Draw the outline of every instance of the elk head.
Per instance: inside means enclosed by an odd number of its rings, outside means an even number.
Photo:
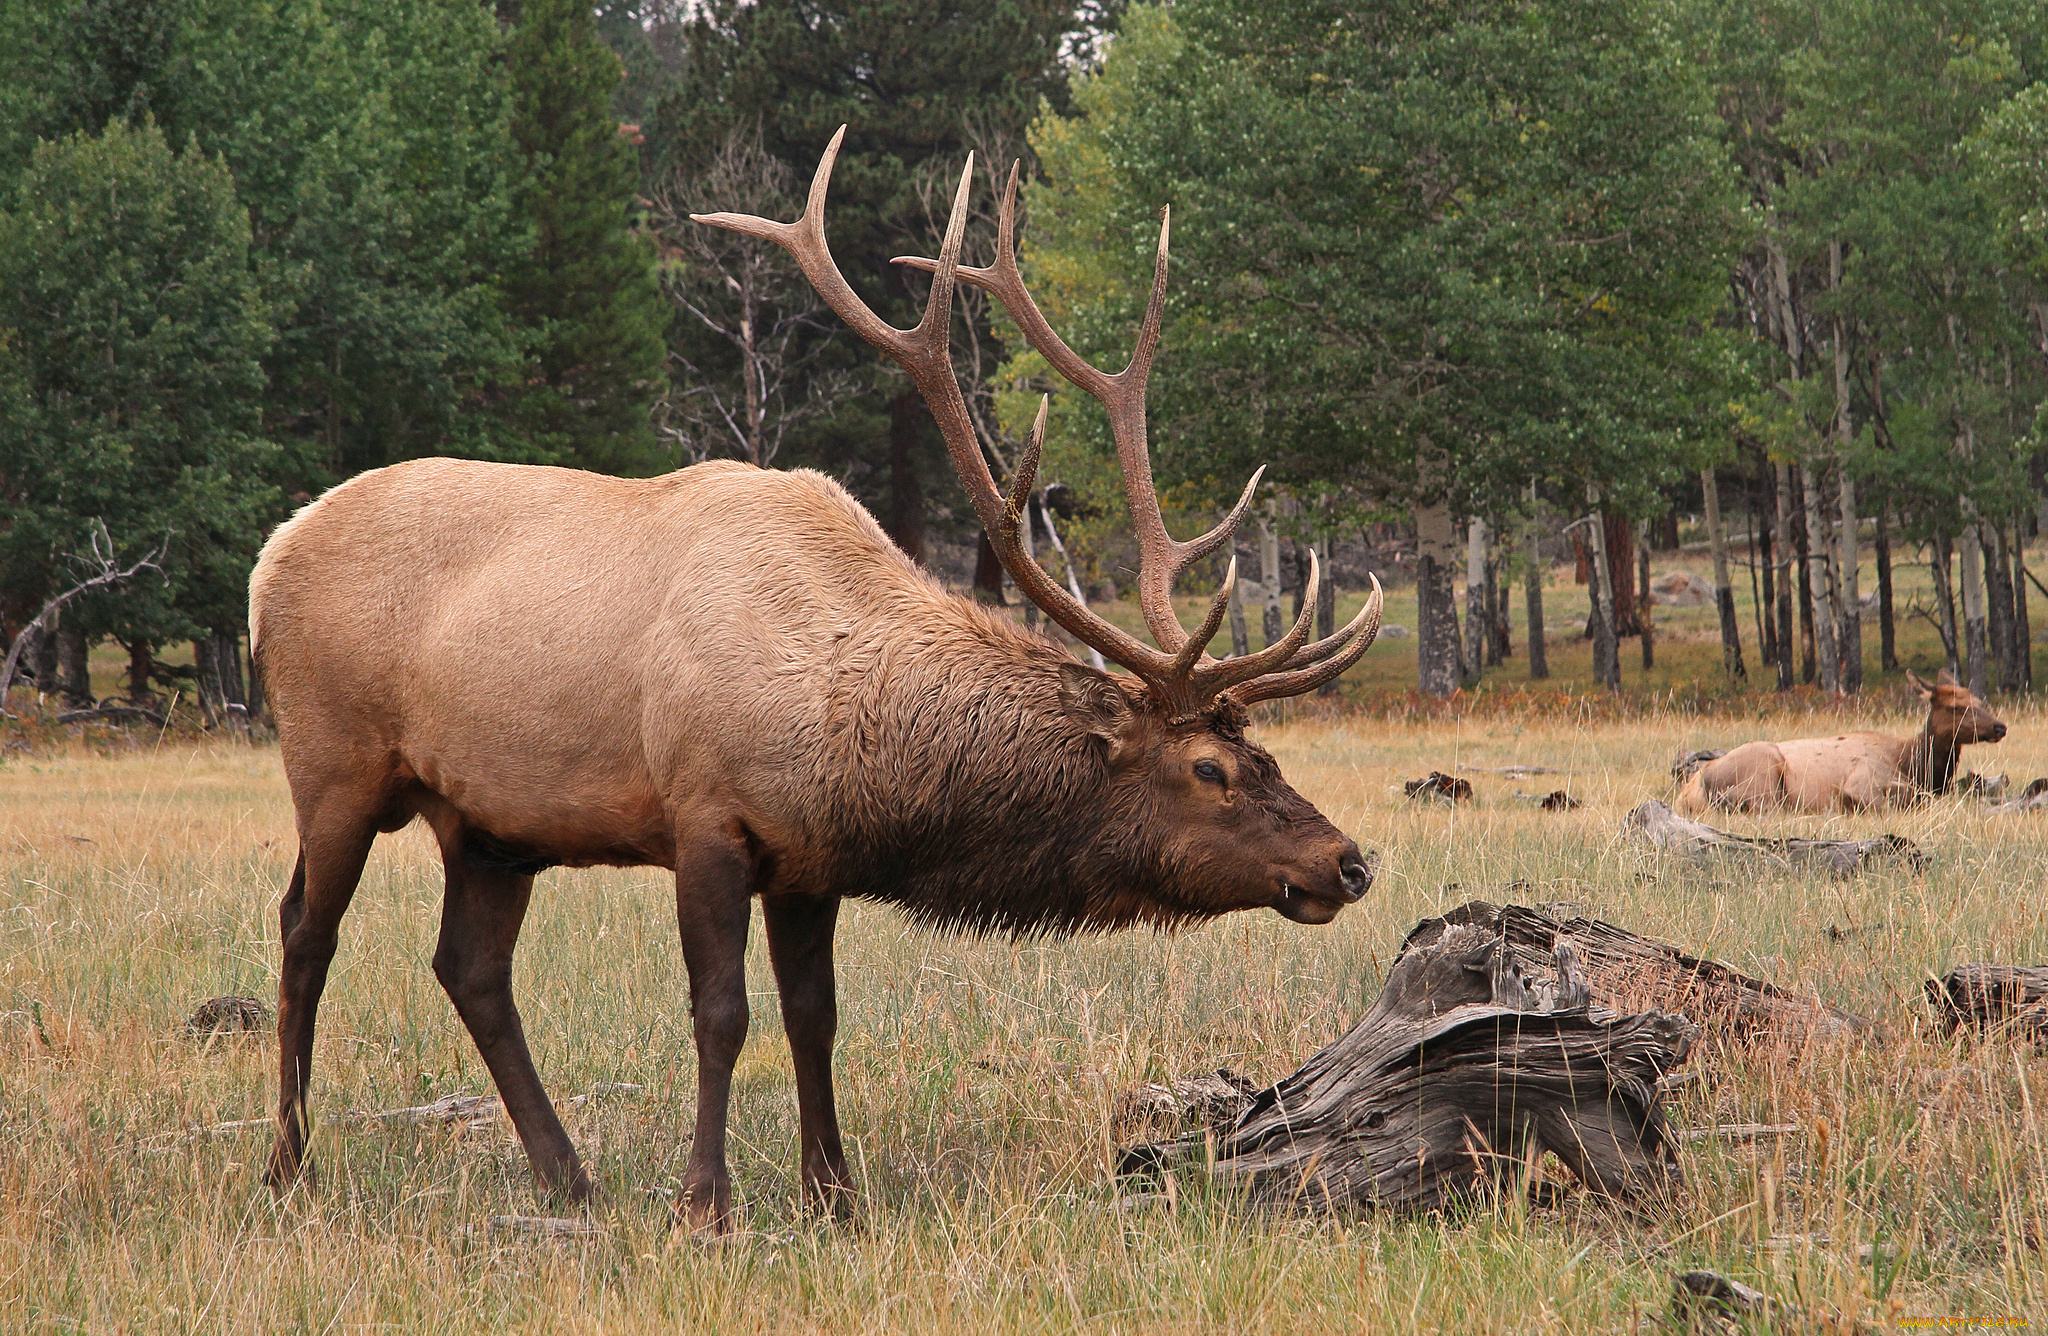
[[[844,321],[909,372],[942,430],[951,460],[1003,565],[1021,591],[1076,639],[1128,670],[1134,679],[1118,679],[1071,662],[1060,665],[1062,704],[1079,731],[1098,741],[1110,771],[1111,813],[1103,825],[1112,847],[1120,831],[1168,831],[1160,848],[1127,851],[1120,873],[1141,883],[1149,905],[1116,916],[1171,921],[1266,905],[1299,922],[1324,923],[1370,887],[1371,871],[1353,844],[1286,783],[1270,755],[1242,736],[1248,705],[1305,693],[1335,678],[1359,658],[1376,636],[1384,601],[1376,579],[1365,607],[1335,635],[1309,642],[1320,572],[1312,554],[1300,615],[1282,639],[1256,653],[1220,660],[1205,652],[1226,614],[1236,575],[1235,555],[1200,627],[1190,635],[1171,607],[1172,584],[1190,565],[1226,547],[1250,506],[1263,469],[1256,472],[1222,523],[1183,543],[1168,535],[1152,478],[1146,434],[1145,389],[1160,332],[1168,261],[1168,219],[1164,211],[1150,298],[1130,364],[1112,376],[1084,361],[1052,330],[1023,283],[1016,261],[1014,217],[1019,173],[1013,165],[1001,205],[994,262],[985,269],[959,265],[973,157],[962,173],[938,260],[902,256],[897,261],[934,276],[921,323],[907,332],[888,325],[856,296],[831,258],[824,230],[825,195],[845,130],[842,126],[822,156],[801,218],[790,224],[738,214],[692,215],[695,220],[774,242],[791,252],[816,290]],[[1090,611],[1049,577],[1025,548],[1022,520],[1042,451],[1049,399],[1043,401],[1006,493],[997,488],[957,383],[950,356],[951,303],[956,280],[994,294],[1031,344],[1064,377],[1107,409],[1141,557],[1138,601],[1155,644],[1146,644]]]
[[[1906,676],[1915,693],[1930,705],[1926,732],[1934,737],[1949,739],[1951,746],[2000,741],[2007,732],[2007,725],[1991,713],[1985,703],[1966,687],[1945,667],[1932,685],[1908,670]]]

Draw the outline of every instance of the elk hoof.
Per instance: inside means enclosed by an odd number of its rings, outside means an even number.
[[[733,1214],[729,1181],[715,1184],[687,1186],[675,1202],[671,1221],[676,1228],[686,1228],[700,1238],[722,1238],[734,1232],[736,1225]]]

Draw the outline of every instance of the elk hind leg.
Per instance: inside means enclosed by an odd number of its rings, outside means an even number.
[[[442,922],[432,966],[483,1058],[540,1182],[549,1190],[565,1192],[572,1201],[587,1201],[593,1192],[590,1179],[536,1072],[513,996],[510,978],[514,949],[530,900],[533,876],[514,869],[490,866],[475,857],[459,829],[442,837],[446,884]]]
[[[837,897],[786,894],[763,897],[763,918],[796,1078],[800,1131],[801,1177],[806,1205],[843,1216],[850,1210],[854,1190],[844,1157],[833,1091],[831,1063],[837,1023],[832,941],[840,903]]]
[[[307,1095],[319,1004],[338,941],[339,924],[353,897],[380,823],[380,813],[328,800],[306,804],[314,815],[300,817],[300,852],[291,883],[278,911],[282,952],[278,1014],[280,1075],[279,1130],[265,1178],[279,1192],[298,1179],[305,1167],[305,1150],[308,1132]]]
[[[677,839],[677,905],[679,930],[688,977],[698,1071],[696,1123],[678,1211],[684,1221],[695,1230],[722,1234],[731,1227],[731,1185],[725,1150],[732,1073],[749,1026],[744,959],[749,922],[753,860],[741,830],[684,834]]]

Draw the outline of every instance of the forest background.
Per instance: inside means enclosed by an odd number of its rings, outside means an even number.
[[[1557,558],[1577,558],[1594,679],[1618,687],[1621,636],[1651,637],[1650,553],[1693,538],[1711,560],[1726,689],[1855,690],[1900,663],[1895,567],[1914,562],[1939,656],[1983,693],[2032,689],[2028,548],[2048,518],[2042,443],[2048,357],[2048,5],[2022,0],[1657,0],[1413,5],[894,0],[836,4],[413,0],[0,0],[0,626],[15,669],[50,698],[92,709],[91,649],[119,645],[132,708],[183,688],[216,720],[261,712],[246,663],[246,574],[265,535],[297,505],[359,470],[437,453],[649,475],[712,457],[824,469],[855,491],[908,553],[991,602],[1005,598],[1002,572],[954,492],[934,428],[906,379],[838,325],[779,251],[687,221],[711,208],[793,217],[825,140],[850,124],[829,213],[836,259],[865,300],[901,325],[913,321],[923,281],[890,258],[934,253],[951,180],[975,153],[975,247],[987,247],[1002,171],[1022,162],[1025,270],[1055,326],[1096,362],[1120,365],[1146,297],[1162,205],[1174,211],[1164,349],[1150,396],[1154,460],[1170,513],[1193,525],[1269,465],[1258,525],[1241,536],[1240,653],[1293,614],[1311,549],[1355,589],[1367,571],[1413,592],[1414,688],[1447,697],[1513,658],[1512,589],[1521,584],[1523,670],[1545,675],[1543,592]],[[1031,505],[1033,539],[1056,576],[1113,605],[1133,563],[1105,424],[983,300],[961,294],[954,360],[992,467],[1005,476],[1041,392],[1054,395],[1044,483]],[[78,583],[151,562],[50,608]]]

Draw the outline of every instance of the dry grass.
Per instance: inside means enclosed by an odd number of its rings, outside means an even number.
[[[405,1330],[1624,1331],[1665,1310],[1674,1271],[1709,1265],[1796,1301],[1893,1328],[1920,1318],[2026,1319],[2048,1306],[2043,1064],[2024,1049],[1939,1041],[1918,1012],[1919,980],[1962,959],[2048,961],[2042,818],[1991,818],[1953,799],[1889,818],[1795,822],[1801,829],[1900,830],[1935,856],[1924,877],[1887,869],[1850,883],[1660,862],[1617,834],[1623,812],[1667,790],[1674,753],[1792,728],[1663,715],[1618,725],[1490,720],[1292,724],[1266,734],[1297,785],[1386,862],[1370,899],[1321,931],[1245,914],[1181,936],[1017,945],[928,936],[881,909],[856,907],[842,930],[840,1097],[864,1201],[851,1227],[797,1215],[792,1079],[757,942],[755,1027],[737,1085],[733,1158],[748,1232],[719,1246],[669,1232],[665,1197],[688,1151],[688,1025],[668,893],[655,871],[547,873],[524,939],[518,987],[542,1071],[559,1099],[614,1081],[647,1089],[592,1101],[566,1115],[606,1190],[594,1239],[549,1242],[490,1233],[490,1217],[547,1212],[507,1131],[367,1124],[342,1115],[489,1087],[479,1061],[428,970],[439,890],[431,849],[415,831],[382,841],[348,921],[325,1005],[315,1092],[320,1185],[275,1203],[259,1181],[267,1132],[188,1130],[266,1114],[275,1080],[270,1036],[195,1043],[179,1027],[204,997],[275,993],[275,904],[292,860],[289,807],[273,750],[171,743],[112,755],[15,756],[0,764],[0,1329],[34,1331]],[[1535,1211],[1510,1202],[1449,1218],[1328,1220],[1254,1215],[1188,1187],[1171,1208],[1121,1209],[1109,1170],[1116,1096],[1133,1083],[1227,1064],[1271,1080],[1342,1030],[1374,994],[1393,948],[1416,919],[1519,879],[1530,899],[1583,901],[1592,913],[1818,993],[1878,1019],[1887,1041],[1877,1047],[1701,1053],[1716,1082],[1676,1111],[1682,1122],[1798,1122],[1803,1135],[1753,1146],[1701,1145],[1688,1154],[1689,1191],[1666,1212],[1635,1219],[1582,1203]],[[1521,781],[1476,772],[1477,808],[1411,810],[1395,787],[1428,769],[1540,761],[1575,773]],[[2023,780],[2048,772],[2048,719],[2010,713],[2014,737],[1967,759]],[[1511,796],[1563,785],[1586,805],[1546,815]],[[1877,930],[1834,942],[1828,924]]]

